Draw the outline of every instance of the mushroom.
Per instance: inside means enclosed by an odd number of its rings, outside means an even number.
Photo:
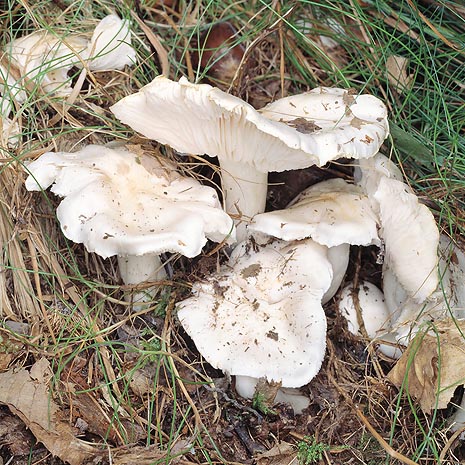
[[[344,277],[349,261],[349,244],[358,245],[378,244],[379,240],[377,232],[377,217],[372,210],[369,200],[360,187],[350,184],[342,179],[330,179],[313,185],[306,189],[293,200],[286,209],[263,213],[256,215],[249,226],[249,230],[254,234],[259,233],[266,234],[285,240],[297,240],[310,237],[317,242],[329,247],[328,257],[333,267],[333,281],[330,288],[323,297],[323,303],[328,302],[336,293]]]
[[[182,177],[167,165],[148,156],[121,148],[114,149],[96,145],[90,145],[75,153],[46,153],[26,167],[30,174],[26,181],[26,189],[31,190],[41,190],[52,186],[51,191],[63,199],[57,209],[57,216],[65,236],[74,242],[83,243],[89,252],[94,252],[105,258],[117,255],[122,279],[125,284],[137,284],[147,280],[162,280],[165,274],[158,255],[164,252],[177,252],[189,257],[197,256],[208,239],[219,242],[235,238],[232,220],[220,208],[220,204],[214,189],[202,185],[194,179]]]
[[[220,165],[227,212],[239,218],[242,222],[238,232],[238,241],[246,237],[245,225],[255,214],[263,212],[265,208],[268,172],[304,168],[314,165],[321,166],[331,160],[342,157],[365,158],[374,155],[388,134],[387,111],[381,101],[370,95],[355,96],[342,89],[318,88],[304,94],[285,98],[271,104],[258,111],[243,101],[207,84],[193,84],[183,78],[177,83],[160,75],[137,93],[124,98],[111,107],[111,111],[122,121],[147,137],[169,145],[179,152],[218,157]]]
[[[424,302],[437,288],[439,281],[439,277],[437,269],[438,259],[439,231],[434,217],[428,208],[419,202],[418,198],[407,185],[401,179],[401,174],[387,158],[379,154],[375,157],[359,163],[360,175],[359,182],[371,200],[373,210],[378,213],[380,228],[379,234],[384,244],[385,251],[384,260],[384,270],[389,269],[394,273],[401,286],[405,289],[406,293],[419,303]]]
[[[229,262],[217,273],[193,285],[193,296],[177,303],[178,317],[185,330],[194,341],[198,350],[212,366],[230,374],[242,377],[260,378],[279,383],[284,387],[300,387],[309,382],[318,372],[324,357],[326,337],[326,319],[321,302],[322,297],[329,287],[332,279],[332,268],[327,258],[327,248],[309,240],[287,243],[279,240],[259,247],[255,252],[249,243],[243,241],[232,252]]]
[[[68,73],[71,68],[79,62],[79,55],[85,52],[87,41],[84,37],[71,34],[64,38],[60,38],[46,30],[41,30],[14,40],[5,46],[5,51],[11,62],[17,69],[20,79],[27,79],[25,88],[31,88],[27,85],[27,81],[38,83],[45,93],[60,95],[68,95],[72,90]],[[26,100],[26,93],[17,94],[20,102]]]
[[[440,279],[438,286],[424,301],[418,302],[414,295],[409,294],[402,285],[394,272],[389,268],[383,268],[383,287],[386,303],[393,320],[391,333],[395,335],[397,340],[402,340],[402,345],[408,345],[409,341],[416,333],[422,322],[429,320],[440,320],[452,317],[462,320],[465,316],[465,254],[446,236],[442,235],[439,242],[438,255],[439,259],[438,272]]]
[[[293,200],[286,209],[258,214],[254,217],[248,228],[252,231],[258,231],[285,240],[296,240],[310,237],[318,243],[331,247],[346,243],[354,245],[367,245],[379,243],[377,228],[377,217],[371,209],[370,202],[360,187],[350,184],[342,179],[337,178],[320,182],[309,187]]]
[[[390,328],[390,316],[389,311],[385,303],[384,296],[381,290],[373,284],[367,281],[362,281],[356,290],[351,283],[342,289],[338,306],[340,314],[347,320],[348,326],[348,330],[355,335],[362,334],[360,330],[360,324],[358,318],[357,305],[360,309],[362,319],[368,338],[373,339],[381,333]],[[354,293],[358,297],[354,301]]]
[[[328,248],[328,259],[332,266],[333,276],[331,284],[329,288],[322,297],[322,304],[325,304],[332,299],[338,290],[343,280],[346,273],[349,261],[350,249],[350,245],[346,243],[336,246]]]
[[[439,283],[437,250],[439,243],[439,231],[435,220],[429,209],[424,205],[420,204],[416,195],[411,192],[407,185],[399,181],[383,177],[380,181],[374,199],[379,203],[381,228],[380,235],[384,241],[385,251],[384,266],[392,270],[407,293],[420,303],[425,301],[435,290]]]
[[[90,70],[96,71],[103,70],[118,70],[135,62],[136,53],[132,47],[128,22],[121,20],[117,15],[111,14],[102,19],[96,27],[90,41],[80,34],[69,34],[64,37],[59,37],[46,30],[41,30],[14,40],[5,46],[5,51],[12,65],[16,68],[19,75],[16,79],[7,81],[8,86],[18,87],[16,80],[23,77],[40,85],[44,92],[61,96],[69,95],[72,91],[71,82],[68,73],[73,66],[82,67],[87,61]],[[26,101],[26,93],[22,90],[15,92],[17,102]]]
[[[284,403],[289,404],[292,408],[295,414],[302,414],[303,410],[309,406],[309,398],[306,396],[301,394],[299,389],[295,388],[285,388],[279,387],[279,383],[267,383],[265,380],[247,376],[235,376],[235,389],[238,395],[247,399],[252,399],[257,395],[264,394],[265,390],[268,398],[265,400],[271,404]]]

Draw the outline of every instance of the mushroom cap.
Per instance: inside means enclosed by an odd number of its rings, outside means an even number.
[[[31,190],[45,189],[53,184],[51,191],[64,198],[57,209],[57,215],[64,235],[75,242],[84,244],[88,251],[97,253],[103,257],[131,255],[158,254],[169,251],[177,252],[189,257],[197,256],[208,239],[222,241],[234,234],[233,222],[222,210],[215,190],[190,178],[163,176],[163,170],[159,170],[158,176],[149,172],[143,165],[140,156],[123,149],[111,149],[103,146],[91,145],[75,153],[46,153],[26,167],[30,174],[26,181],[26,189]]]
[[[127,65],[131,65],[135,63],[136,59],[136,52],[131,44],[131,35],[129,27],[129,21],[120,19],[116,14],[111,14],[102,19],[95,28],[90,42],[87,47],[87,54],[89,57],[89,68],[94,71],[109,70],[121,70]]]
[[[94,71],[105,70],[118,70],[135,62],[136,53],[132,46],[128,21],[123,21],[116,14],[111,14],[102,19],[96,27],[90,41],[83,36],[75,34],[69,34],[64,37],[59,37],[46,30],[40,30],[14,40],[4,47],[12,62],[18,69],[21,78],[32,80],[40,79],[40,84],[45,92],[63,96],[69,95],[72,91],[71,82],[68,73],[73,66],[82,66],[83,62],[89,60],[89,68]],[[13,86],[13,94],[18,102],[26,100],[27,94],[21,90],[25,86],[18,86],[15,80],[8,79],[9,87]]]
[[[397,329],[402,326],[411,325],[417,325],[426,320],[439,320],[450,317],[461,319],[465,316],[465,255],[446,235],[441,235],[439,243],[438,254],[439,258],[438,271],[440,282],[435,290],[424,301],[419,302],[406,291],[393,271],[387,265],[383,266],[383,288],[388,308],[395,319],[393,326]]]
[[[389,132],[387,117],[387,110],[382,101],[371,95],[352,95],[347,90],[338,88],[318,87],[308,92],[283,98],[269,104],[260,110],[261,114],[273,121],[283,122],[292,127],[300,134],[301,148],[307,153],[319,155],[319,166],[337,158],[343,157],[360,159],[372,157],[376,152],[375,147],[380,147]]]
[[[297,240],[310,237],[318,243],[331,247],[346,243],[356,245],[368,245],[379,242],[377,231],[377,217],[371,208],[369,199],[362,191],[360,187],[348,183],[342,179],[330,179],[311,186],[305,190],[285,209],[255,215],[252,222],[248,227],[251,231],[258,231],[285,240]]]
[[[382,177],[379,182],[378,187],[373,197],[379,205],[381,229],[380,234],[385,244],[385,266],[391,269],[407,293],[420,303],[426,300],[437,288],[439,281],[437,266],[438,260],[439,231],[433,215],[425,205],[421,204],[415,194],[411,192],[406,184],[393,178]]]
[[[123,122],[147,137],[169,145],[179,152],[201,155],[205,154],[250,165],[258,171],[263,172],[305,168],[315,164],[320,166],[331,160],[345,156],[359,158],[375,155],[388,133],[386,108],[380,101],[370,96],[349,97],[347,92],[340,89],[333,91],[321,87],[305,94],[312,102],[309,108],[319,110],[312,114],[306,114],[307,107],[301,108],[302,116],[295,116],[286,123],[277,102],[266,107],[259,112],[242,100],[205,84],[192,84],[182,77],[178,83],[160,75],[137,93],[124,98],[111,107],[111,111]],[[322,128],[310,133],[295,122],[303,118],[310,121],[323,119]],[[374,120],[360,122],[351,112],[352,108],[363,117],[368,117],[373,112]],[[286,107],[292,106],[294,96],[286,99]],[[363,111],[357,109],[359,105],[367,108]],[[372,110],[368,110],[368,105],[374,105]],[[298,96],[299,105],[303,97]],[[330,116],[326,122],[326,112]],[[326,107],[332,111],[325,112]]]
[[[178,316],[183,326],[195,343],[199,351],[211,365],[233,375],[265,378],[270,381],[281,381],[284,387],[299,387],[309,382],[319,371],[325,353],[326,320],[321,301],[322,296],[329,287],[332,279],[332,268],[326,257],[326,248],[310,240],[288,243],[277,241],[267,245],[253,254],[248,243],[240,243],[233,252],[228,266],[205,282],[193,284],[193,296],[177,304]]]
[[[373,157],[366,159],[360,159],[354,171],[354,177],[356,184],[358,184],[368,196],[372,196],[376,191],[381,178],[385,177],[397,180],[403,182],[403,176],[399,168],[395,165],[393,161],[380,153],[376,153]]]
[[[390,314],[385,302],[383,293],[373,284],[363,280],[359,285],[358,292],[358,297],[361,314],[368,337],[373,338],[390,327],[389,321]],[[360,326],[358,321],[356,307],[354,302],[353,293],[354,291],[352,283],[344,288],[341,292],[339,304],[339,310],[341,314],[348,322],[348,328],[351,333],[356,335],[360,333]]]
[[[48,31],[41,30],[14,40],[5,46],[6,53],[10,56],[11,61],[17,66],[21,77],[33,80],[40,77],[40,83],[45,92],[67,95],[72,91],[70,80],[67,74],[72,67],[80,61],[76,54],[84,54],[87,43],[86,38],[71,34],[64,38],[59,38]],[[16,94],[20,101],[26,98],[26,94]]]

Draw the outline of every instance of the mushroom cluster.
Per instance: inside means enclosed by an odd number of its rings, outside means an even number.
[[[111,109],[120,120],[146,136],[172,147],[181,154],[218,156],[222,180],[222,192],[226,211],[221,210],[217,192],[191,179],[184,179],[170,166],[127,149],[90,146],[73,154],[47,153],[28,166],[29,176],[26,185],[30,190],[44,189],[53,184],[52,191],[64,199],[56,212],[65,236],[105,257],[118,254],[122,280],[128,284],[164,279],[163,267],[158,257],[163,251],[179,252],[190,258],[199,254],[207,239],[236,245],[218,271],[192,286],[192,296],[176,304],[178,319],[208,363],[235,377],[237,393],[249,397],[266,382],[274,382],[276,401],[288,401],[299,413],[309,402],[296,390],[311,381],[321,367],[326,347],[326,317],[322,306],[334,297],[345,277],[351,245],[379,247],[383,268],[382,290],[368,282],[362,282],[358,292],[349,286],[340,294],[340,313],[347,318],[349,330],[357,335],[364,326],[364,335],[376,341],[383,352],[392,357],[400,356],[399,344],[406,344],[423,320],[443,317],[448,312],[462,318],[465,299],[463,272],[464,257],[439,232],[434,217],[411,190],[394,164],[378,152],[388,134],[387,111],[381,100],[369,95],[357,95],[342,89],[317,88],[306,93],[277,100],[258,111],[240,99],[205,84],[195,85],[182,78],[178,83],[161,76],[138,92],[117,102]],[[356,160],[354,181],[331,179],[314,184],[299,194],[285,209],[264,213],[267,190],[267,172],[317,167],[342,157]],[[100,194],[104,200],[99,205],[95,200]]]
[[[424,318],[439,318],[444,312],[444,305],[451,303],[463,308],[463,289],[458,290],[452,268],[437,256],[441,238],[434,217],[410,189],[393,163],[377,152],[388,134],[387,112],[382,102],[370,95],[355,95],[343,89],[318,88],[306,93],[277,100],[258,111],[241,100],[208,85],[191,84],[185,79],[175,82],[160,76],[137,93],[124,98],[110,109],[119,119],[147,137],[169,145],[182,154],[218,156],[226,211],[236,220],[238,244],[227,263],[216,273],[193,286],[193,296],[177,304],[179,320],[209,363],[236,377],[236,388],[240,394],[251,396],[261,379],[276,382],[284,388],[297,388],[309,382],[319,370],[324,352],[325,317],[322,307],[339,289],[348,265],[350,245],[378,246],[383,264],[383,292],[371,283],[364,283],[356,299],[351,288],[342,293],[340,312],[347,317],[350,330],[356,334],[363,325],[369,337],[385,341],[380,347],[387,355],[397,357],[400,353],[396,343],[406,343]],[[336,178],[321,182],[306,189],[283,210],[264,213],[267,188],[267,173],[322,165],[340,158],[356,159],[355,183]],[[450,277],[442,298],[439,291],[441,273]],[[276,399],[284,399],[284,393],[279,391]]]
[[[136,93],[124,98],[111,107],[112,112],[122,121],[145,136],[171,146],[180,153],[214,156],[219,160],[226,211],[237,219],[239,241],[247,238],[246,226],[256,214],[265,211],[268,172],[306,168],[313,165],[321,166],[332,160],[343,157],[359,159],[372,157],[377,152],[388,133],[387,112],[383,102],[370,95],[353,96],[346,90],[320,87],[301,95],[284,98],[270,104],[258,111],[242,100],[207,84],[193,84],[183,78],[178,82],[160,76]]]

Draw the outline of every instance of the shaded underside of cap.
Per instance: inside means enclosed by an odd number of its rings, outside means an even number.
[[[124,98],[110,108],[121,121],[147,137],[169,145],[179,152],[215,156],[248,164],[258,171],[266,172],[305,168],[312,165],[324,165],[327,161],[342,157],[365,158],[375,154],[388,133],[385,107],[380,101],[371,96],[356,97],[361,101],[370,100],[366,104],[373,104],[372,99],[376,100],[379,116],[372,121],[356,119],[349,110],[355,105],[360,105],[354,99],[344,102],[342,93],[337,110],[331,111],[330,119],[325,119],[326,99],[335,100],[330,92],[317,92],[305,94],[308,98],[319,100],[318,114],[296,116],[287,121],[281,114],[276,120],[276,105],[258,112],[250,105],[238,98],[225,93],[206,84],[192,84],[183,78],[178,82],[160,76],[136,93]],[[314,122],[319,129],[310,131],[303,125],[296,123],[301,118]]]

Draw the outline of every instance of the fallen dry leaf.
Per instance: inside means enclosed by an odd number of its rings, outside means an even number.
[[[11,412],[21,419],[34,435],[38,441],[43,443],[46,448],[55,456],[73,465],[78,465],[102,455],[102,450],[76,438],[70,425],[63,419],[64,415],[51,397],[48,383],[51,373],[49,362],[45,359],[40,359],[30,370],[22,369],[18,371],[10,370],[0,374],[0,404],[7,405]]]
[[[465,384],[465,321],[455,320],[446,320],[438,323],[426,333],[418,333],[402,356],[388,375],[389,380],[398,387],[404,385],[410,395],[418,401],[423,412],[429,414],[435,408],[441,409],[446,408],[452,397],[457,386]]]
[[[107,439],[118,446],[123,446],[126,441],[135,442],[146,439],[146,431],[136,424],[133,419],[120,418],[119,422],[112,421],[112,410],[108,408],[102,401],[98,390],[94,390],[87,380],[88,373],[87,371],[88,363],[87,359],[78,356],[73,359],[73,362],[65,366],[61,373],[62,388],[67,395],[71,408],[70,423],[77,424],[86,431]],[[124,438],[120,431],[124,428]]]
[[[389,82],[398,92],[402,92],[410,87],[413,81],[413,76],[407,74],[407,68],[409,63],[409,59],[398,55],[391,55],[387,57],[386,63],[387,77]]]
[[[284,441],[281,441],[274,446],[268,451],[256,456],[256,465],[298,465],[297,453],[295,447],[291,444]]]

